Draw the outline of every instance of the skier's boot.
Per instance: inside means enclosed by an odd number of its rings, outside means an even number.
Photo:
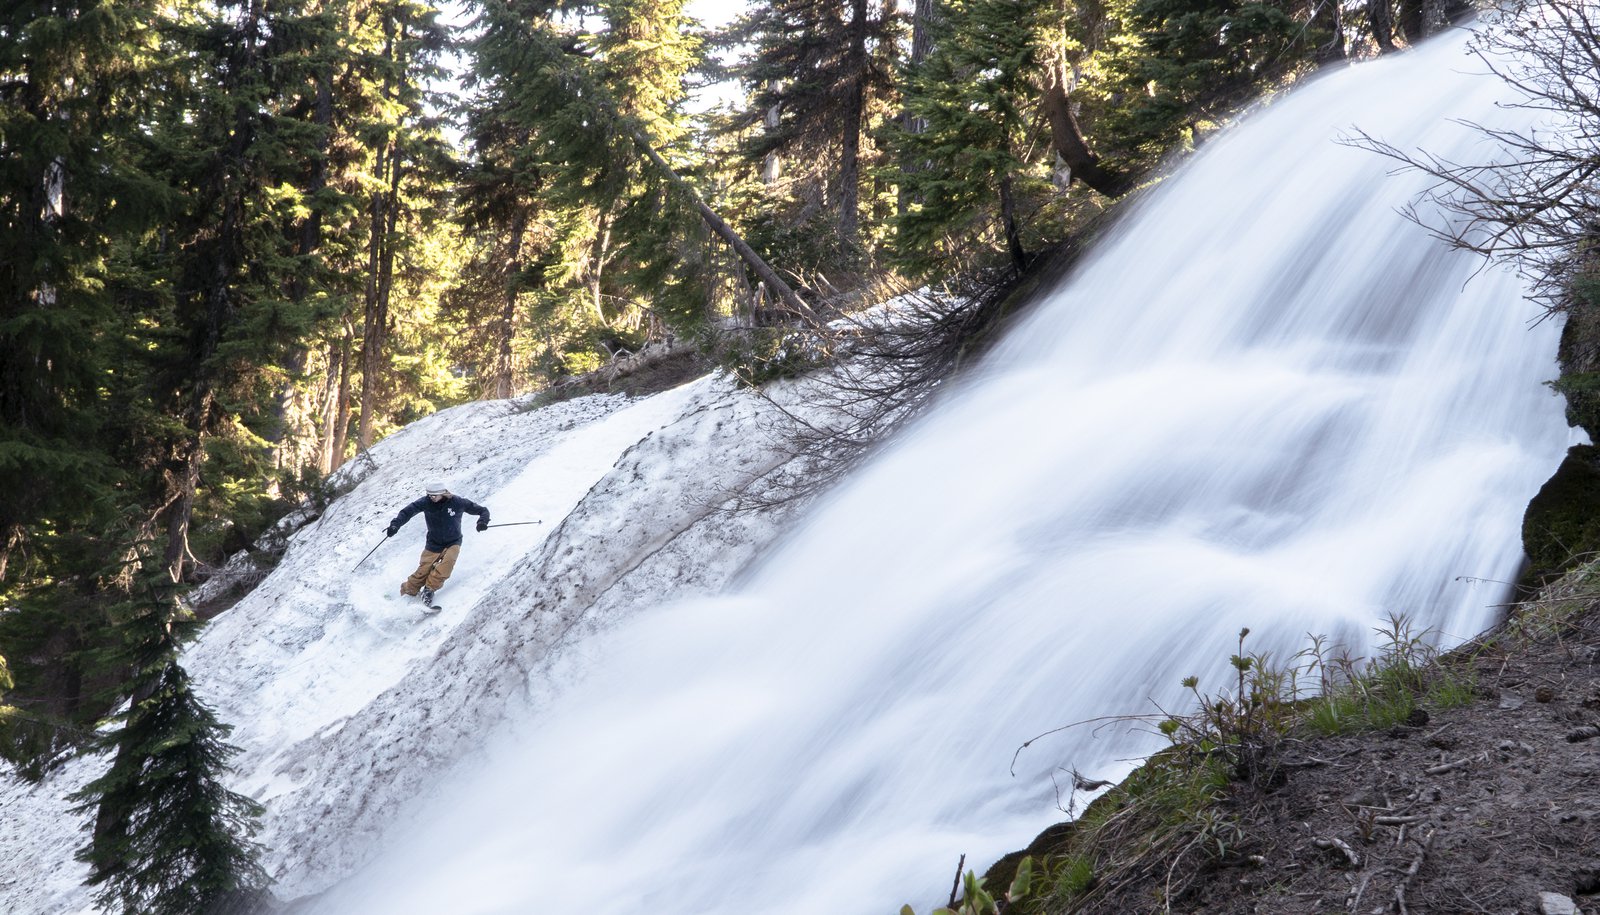
[[[419,596],[422,600],[424,604],[430,607],[434,606],[434,599],[435,593],[433,589],[425,586],[420,589]]]

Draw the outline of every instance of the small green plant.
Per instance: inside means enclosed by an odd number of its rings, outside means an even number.
[[[1468,666],[1440,663],[1428,630],[1418,631],[1406,616],[1390,613],[1386,624],[1377,627],[1378,651],[1372,658],[1351,657],[1347,654],[1330,655],[1319,641],[1309,659],[1319,672],[1322,685],[1321,693],[1307,702],[1301,716],[1310,732],[1330,735],[1390,727],[1414,720],[1424,702],[1443,708],[1471,701],[1475,684]]]
[[[1293,724],[1291,678],[1286,669],[1275,665],[1267,653],[1247,654],[1243,648],[1250,629],[1244,627],[1239,634],[1239,651],[1229,659],[1238,679],[1233,694],[1206,695],[1200,691],[1198,677],[1185,677],[1181,684],[1197,698],[1196,713],[1169,716],[1158,723],[1159,730],[1177,745],[1222,759],[1236,779],[1252,782],[1276,779],[1278,746]]]
[[[998,915],[1002,904],[1009,905],[1019,903],[1028,898],[1035,881],[1034,863],[1031,856],[1022,859],[1007,891],[998,900],[984,888],[984,880],[973,871],[966,871],[962,879],[963,898],[951,907],[943,907],[933,910],[929,915]],[[900,915],[916,915],[911,905],[904,905],[900,911]]]
[[[1429,630],[1418,630],[1406,616],[1392,613],[1376,630],[1375,650],[1370,658],[1354,656],[1317,635],[1285,664],[1266,653],[1246,651],[1250,629],[1242,629],[1230,660],[1231,682],[1216,694],[1204,692],[1197,676],[1180,681],[1195,699],[1193,712],[1128,717],[1123,720],[1152,724],[1172,742],[1087,806],[1071,828],[1037,859],[1024,859],[1009,892],[996,900],[973,873],[966,874],[964,899],[929,915],[1036,915],[1093,909],[1155,886],[1168,905],[1175,905],[1209,867],[1248,856],[1253,837],[1243,828],[1234,802],[1250,797],[1250,790],[1272,791],[1286,779],[1285,748],[1310,733],[1336,734],[1416,722],[1420,706],[1447,707],[1472,701],[1476,688],[1470,663],[1439,658]],[[1370,831],[1370,819],[1356,828]],[[1600,575],[1589,585],[1600,590]]]

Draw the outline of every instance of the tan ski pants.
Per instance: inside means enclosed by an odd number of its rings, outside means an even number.
[[[409,576],[401,586],[402,595],[416,596],[424,585],[437,591],[452,573],[460,551],[460,543],[445,548],[442,552],[423,551],[416,571]]]

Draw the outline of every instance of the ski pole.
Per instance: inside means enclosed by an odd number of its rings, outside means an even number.
[[[542,523],[542,520],[535,520],[537,521],[501,523],[486,525],[485,530],[498,527],[515,526],[538,524]]]
[[[352,567],[352,573],[357,568],[368,558],[382,545],[383,541],[380,540],[378,544],[361,559],[356,565]],[[388,539],[386,534],[385,540]]]

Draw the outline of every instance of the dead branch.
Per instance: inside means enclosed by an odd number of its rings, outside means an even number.
[[[1351,912],[1356,912],[1358,908],[1361,898],[1364,894],[1373,875],[1371,871],[1364,873],[1358,887],[1356,887],[1352,895],[1347,898],[1347,910]]]
[[[1338,838],[1318,837],[1312,840],[1314,846],[1324,849],[1334,849],[1343,854],[1352,868],[1359,868],[1361,860],[1359,855],[1349,844]]]
[[[1390,826],[1410,824],[1423,821],[1428,818],[1424,815],[1408,815],[1404,816],[1376,816],[1373,821],[1375,825],[1388,825]]]
[[[1473,757],[1467,757],[1462,759],[1430,767],[1425,770],[1425,774],[1432,775],[1437,775],[1444,774],[1459,769],[1464,768],[1473,762]]]
[[[1418,849],[1416,854],[1395,891],[1396,904],[1401,915],[1406,915],[1405,894],[1407,887],[1419,871],[1425,859],[1429,847],[1435,835],[1435,831],[1430,831],[1418,844]]]
[[[811,341],[802,345],[829,353],[829,369],[806,378],[808,409],[804,417],[756,389],[776,410],[781,424],[772,431],[806,470],[768,496],[742,498],[737,509],[768,509],[817,494],[832,484],[869,449],[926,407],[933,392],[969,360],[1007,314],[1008,297],[1017,279],[1008,274],[964,288],[933,293],[900,291],[897,310],[844,318],[827,327],[795,332]]]
[[[955,879],[953,883],[949,898],[949,908],[954,909],[956,905],[958,893],[964,871],[965,854],[963,853],[959,859]]]

